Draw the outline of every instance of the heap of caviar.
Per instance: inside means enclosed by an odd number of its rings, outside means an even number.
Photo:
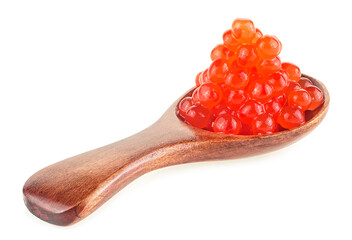
[[[282,44],[276,36],[268,35],[263,35],[261,31],[255,27],[252,21],[248,19],[237,19],[232,23],[232,28],[223,34],[223,43],[216,46],[211,52],[211,58],[212,62],[208,68],[197,74],[195,81],[196,87],[191,97],[186,97],[179,102],[178,109],[179,116],[187,123],[196,127],[215,132],[230,134],[252,135],[267,134],[294,128],[305,123],[305,111],[312,111],[319,107],[324,101],[323,95],[320,89],[313,85],[309,79],[302,77],[299,67],[291,63],[281,61],[278,56],[282,48]]]

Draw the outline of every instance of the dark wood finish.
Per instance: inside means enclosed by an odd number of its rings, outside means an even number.
[[[240,136],[215,133],[192,127],[181,121],[176,115],[176,105],[182,97],[175,102],[157,122],[148,128],[130,137],[103,147],[87,152],[51,165],[39,171],[29,178],[25,184],[23,190],[25,204],[32,213],[43,220],[58,225],[70,225],[86,217],[134,179],[146,173],[159,168],[179,164],[202,161],[231,159],[260,154],[266,152],[276,150],[296,141],[314,129],[322,120],[327,112],[329,104],[329,93],[323,84],[313,78],[306,76],[324,92],[325,103],[315,111],[307,115],[309,121],[298,128],[273,134],[260,136]],[[186,95],[191,93],[191,89]]]

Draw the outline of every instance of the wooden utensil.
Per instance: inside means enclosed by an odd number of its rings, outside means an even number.
[[[70,158],[51,165],[39,171],[29,178],[23,188],[24,200],[27,207],[34,215],[47,222],[63,226],[75,223],[86,217],[134,179],[146,173],[159,168],[173,165],[200,161],[234,159],[259,154],[281,148],[296,141],[314,129],[322,120],[327,112],[329,104],[329,95],[325,86],[314,78],[304,75],[322,90],[325,99],[323,105],[314,111],[306,114],[307,123],[294,129],[267,135],[249,136],[220,134],[196,128],[186,124],[177,117],[176,112],[177,104],[184,96],[174,102],[161,118],[150,127],[130,137],[111,144]],[[185,94],[190,95],[194,89]]]

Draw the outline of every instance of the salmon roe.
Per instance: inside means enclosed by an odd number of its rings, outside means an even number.
[[[210,55],[212,62],[209,67],[197,74],[195,78],[196,87],[191,96],[184,97],[178,104],[178,116],[187,123],[195,127],[218,133],[241,135],[253,135],[270,134],[280,131],[297,127],[305,123],[305,113],[317,109],[324,101],[323,93],[309,78],[302,77],[300,69],[297,65],[287,62],[281,62],[279,55],[282,49],[282,44],[276,36],[263,34],[254,24],[251,20],[241,18],[234,21],[231,28],[223,33],[223,42],[213,48]]]

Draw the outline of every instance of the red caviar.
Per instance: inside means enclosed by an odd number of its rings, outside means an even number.
[[[303,110],[303,111],[307,110],[311,103],[311,97],[309,93],[306,90],[302,89],[297,89],[299,90],[295,90],[290,93],[287,98],[288,102],[288,105],[297,107]]]
[[[224,113],[220,115],[214,120],[213,127],[214,132],[220,132],[228,134],[237,134],[240,132],[241,128],[241,124],[240,120],[236,117],[228,113]]]
[[[230,29],[223,34],[223,38],[224,46],[228,48],[231,51],[235,53],[236,53],[237,49],[241,44],[235,39],[232,33],[232,30]]]
[[[238,115],[241,121],[246,124],[251,124],[252,120],[258,115],[264,113],[264,107],[261,103],[251,99],[249,100],[248,100],[242,105],[238,111]]]
[[[230,90],[238,90],[243,89],[248,85],[249,81],[249,77],[247,73],[240,69],[234,68],[226,75],[225,80],[225,87],[226,87]]]
[[[305,121],[305,117],[304,113],[300,108],[292,106],[285,106],[281,111],[277,121],[283,128],[287,129],[291,129],[298,126],[303,124]]]
[[[219,86],[213,83],[206,83],[199,86],[198,95],[199,103],[203,106],[207,108],[211,108],[218,104],[221,100],[222,98],[222,94],[221,90]]]
[[[323,103],[324,99],[322,91],[317,87],[312,85],[305,88],[306,91],[310,94],[311,98],[311,103],[308,108],[308,110],[314,110],[320,106]]]
[[[303,88],[305,88],[309,86],[313,86],[313,84],[308,78],[302,77],[298,82],[299,85]]]
[[[193,104],[193,102],[191,97],[187,97],[183,98],[179,103],[178,106],[179,112],[181,116],[185,116],[187,111],[188,111],[188,110]]]
[[[324,102],[323,92],[307,78],[301,76],[300,68],[294,64],[287,62],[281,62],[279,55],[283,46],[278,38],[272,35],[265,35],[248,19],[237,19],[232,23],[232,28],[223,33],[223,43],[214,47],[210,54],[212,62],[208,68],[197,74],[195,79],[196,87],[191,96],[187,96],[180,101],[178,107],[178,113],[185,122],[193,126],[218,133],[248,135],[270,134],[280,131],[297,127],[305,123],[305,111],[312,111],[316,109]]]
[[[224,81],[224,77],[225,77],[228,71],[228,67],[227,63],[225,59],[217,59],[213,61],[208,70],[208,76],[210,81],[214,83],[220,83]]]
[[[237,54],[235,55],[236,63],[241,67],[246,68],[255,66],[258,63],[259,59],[257,51],[255,46],[251,45],[242,45],[237,48]]]
[[[200,128],[204,128],[208,126],[210,122],[211,118],[211,113],[209,109],[205,108],[198,104],[194,104],[196,105],[192,105],[187,111],[185,117],[185,121],[190,124],[196,127]]]
[[[277,126],[276,122],[274,118],[271,114],[267,113],[263,113],[265,114],[261,114],[255,117],[252,122],[252,126],[253,134],[259,135],[264,134],[268,134],[276,132]]]
[[[263,36],[257,41],[256,46],[258,50],[258,53],[262,60],[263,59],[273,59],[273,58],[278,56],[281,51],[282,47],[281,43],[277,37],[275,36],[274,36],[267,35]]]
[[[282,69],[286,71],[288,74],[290,80],[298,82],[300,80],[301,76],[301,72],[299,67],[291,63],[285,62],[281,64]]]
[[[237,90],[233,91],[230,91],[225,100],[225,103],[230,109],[237,110],[242,106],[247,99],[247,94],[242,90]]]
[[[223,59],[230,60],[234,55],[234,53],[232,52],[222,44],[219,44],[212,50],[211,55],[211,60],[213,61],[217,59]]]
[[[259,39],[263,36],[262,32],[257,28],[256,30],[256,34],[254,38],[252,40],[252,44],[256,44]]]
[[[234,37],[238,42],[243,43],[251,43],[254,38],[255,38],[256,34],[256,29],[252,21],[248,19],[242,19],[237,19],[233,22],[232,27],[232,33]]]

